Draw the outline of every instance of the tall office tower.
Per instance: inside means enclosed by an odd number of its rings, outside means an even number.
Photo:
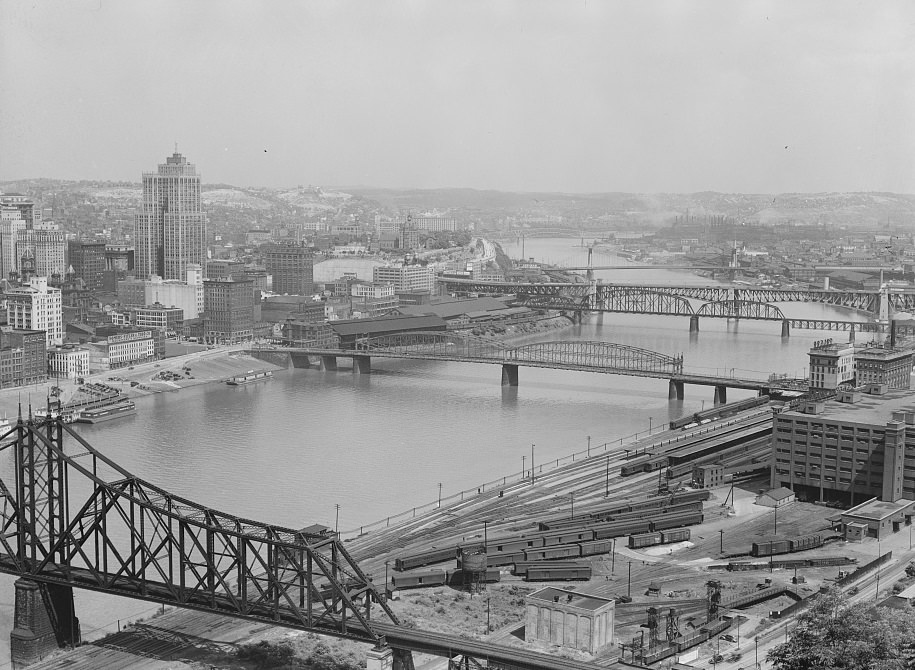
[[[7,208],[13,208],[19,211],[21,215],[21,219],[28,225],[41,220],[41,210],[35,208],[33,201],[27,196],[16,193],[0,194],[0,205]]]
[[[61,289],[47,286],[47,277],[33,277],[29,285],[11,289],[5,295],[7,302],[7,321],[10,328],[45,331],[47,347],[62,345],[63,331]]]
[[[83,280],[89,290],[101,290],[103,286],[106,267],[106,243],[102,241],[93,241],[72,240],[68,242],[68,266],[73,269],[74,276]]]
[[[252,339],[254,324],[254,292],[252,280],[233,281],[229,280],[204,280],[204,335],[208,342],[224,344],[233,344]]]
[[[17,243],[20,235],[26,228],[26,222],[22,217],[21,211],[17,208],[5,205],[0,205],[0,279],[8,279],[11,272],[18,272],[19,259],[17,253]]]
[[[313,254],[310,248],[297,244],[283,244],[274,246],[265,252],[265,264],[267,273],[273,276],[272,289],[274,293],[296,295],[310,295],[313,291]]]
[[[19,233],[16,242],[17,258],[21,259],[29,253],[34,259],[34,268],[28,268],[37,276],[51,277],[55,275],[63,276],[66,272],[65,257],[66,240],[63,232],[59,231],[56,224],[36,222]],[[21,274],[26,274],[27,268],[17,268]]]
[[[176,152],[158,167],[158,173],[143,173],[143,190],[141,210],[135,217],[135,253],[136,273],[139,279],[157,275],[163,278],[184,280],[187,264],[194,263],[204,266],[206,262],[206,216],[201,207],[200,187],[201,181],[193,164],[188,163],[185,157]]]

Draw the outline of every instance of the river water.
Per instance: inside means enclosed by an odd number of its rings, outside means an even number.
[[[292,527],[321,523],[334,527],[339,504],[339,528],[348,531],[437,499],[440,488],[444,496],[520,471],[534,444],[538,464],[584,449],[589,435],[593,444],[616,440],[712,404],[712,388],[688,386],[682,403],[669,402],[667,381],[521,367],[518,388],[501,387],[499,366],[436,362],[376,360],[370,375],[293,369],[275,374],[273,381],[240,387],[204,386],[138,399],[138,414],[113,423],[77,427],[90,443],[135,475],[217,510],[244,517]],[[689,337],[687,318],[608,314],[579,326],[537,335],[538,340],[592,340],[629,344],[668,354],[684,354],[686,370],[765,376],[772,372],[805,375],[808,348],[825,334],[799,330],[782,340],[779,323],[702,319],[699,336]],[[86,637],[116,630],[117,621],[147,616],[155,609],[148,603],[78,591],[77,608]],[[557,263],[585,264],[588,252],[572,239],[526,240],[524,256]],[[706,284],[710,281],[678,270],[601,270],[596,275],[606,281]],[[860,318],[845,310],[808,303],[781,305],[788,316],[819,318]],[[7,646],[12,623],[13,578],[0,579],[0,644]],[[510,257],[521,257],[520,244],[503,246]],[[729,401],[749,397],[751,393],[729,390]],[[597,256],[594,264],[611,264],[606,257]],[[0,647],[0,664],[10,656]]]

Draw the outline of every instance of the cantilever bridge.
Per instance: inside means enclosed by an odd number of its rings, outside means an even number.
[[[441,279],[448,291],[487,294],[514,294],[518,303],[535,308],[580,312],[610,312],[667,315],[675,316],[752,319],[780,321],[791,327],[828,330],[848,330],[853,322],[790,318],[774,303],[816,303],[853,309],[885,320],[893,312],[907,312],[915,310],[915,290],[897,290],[861,291],[814,289],[779,289],[758,287],[718,285],[704,286],[687,286],[585,282],[528,283],[524,282],[483,282],[459,279]],[[863,331],[876,331],[880,324],[856,323],[852,326]],[[697,309],[691,301],[698,301],[702,303]]]
[[[411,649],[439,654],[468,667],[485,658],[511,669],[582,670],[585,664],[454,636],[404,628],[334,533],[315,533],[279,527],[218,512],[171,493],[130,474],[56,418],[34,419],[30,413],[0,439],[10,441],[1,450],[14,450],[14,482],[0,481],[0,571],[23,577],[16,582],[16,620],[10,643],[14,667],[23,667],[54,646],[79,642],[79,629],[71,589],[80,588],[359,640],[394,649],[395,667],[412,668]],[[42,627],[49,621],[54,634],[46,635]]]

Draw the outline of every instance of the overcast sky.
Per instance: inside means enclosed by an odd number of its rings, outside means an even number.
[[[138,181],[178,146],[208,182],[277,186],[303,184],[397,187],[466,187],[524,191],[761,192],[870,190],[915,193],[915,1],[787,1],[575,2],[570,0],[388,1],[66,0],[1,0],[0,11],[0,179],[47,177]]]

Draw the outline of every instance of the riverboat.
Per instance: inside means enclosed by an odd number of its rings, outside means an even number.
[[[76,418],[76,422],[81,423],[99,423],[135,414],[136,410],[135,404],[131,401],[125,400],[113,404],[95,408],[82,410]]]
[[[269,379],[272,378],[272,371],[253,371],[253,370],[241,375],[237,375],[225,381],[227,385],[241,385]]]

